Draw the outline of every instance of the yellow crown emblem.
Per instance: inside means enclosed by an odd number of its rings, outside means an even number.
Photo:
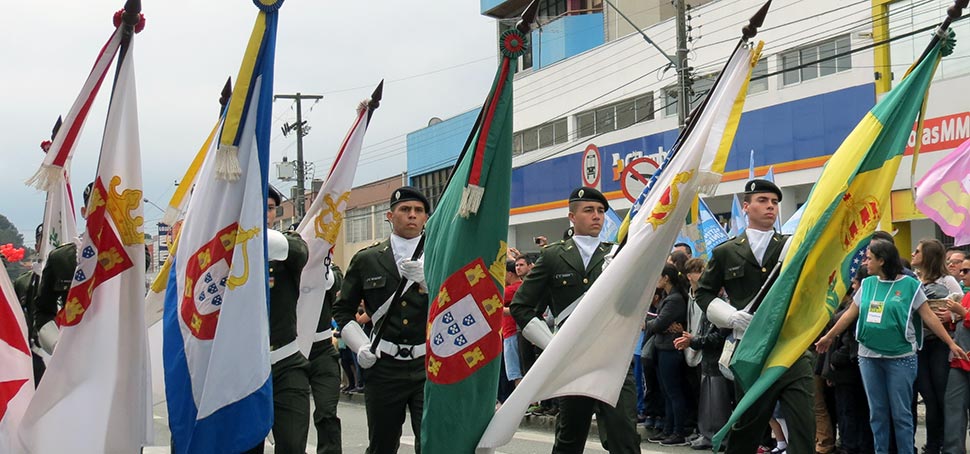
[[[121,184],[121,178],[116,175],[111,178],[106,209],[116,226],[120,235],[122,243],[126,246],[144,243],[144,235],[140,230],[143,224],[143,216],[132,217],[131,213],[137,210],[142,202],[142,191],[134,189],[125,189],[118,193],[118,188]],[[99,192],[96,186],[95,193]]]
[[[331,194],[325,194],[323,202],[324,206],[314,220],[315,237],[323,239],[332,245],[336,243],[338,234],[344,218],[343,212],[340,208],[341,203],[345,203],[351,193],[345,191],[335,201]],[[330,221],[326,222],[329,214]]]

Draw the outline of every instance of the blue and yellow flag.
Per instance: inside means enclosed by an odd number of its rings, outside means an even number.
[[[737,383],[746,391],[728,422],[714,438],[715,445],[719,444],[730,428],[751,405],[805,352],[828,322],[839,302],[850,286],[852,261],[860,246],[868,241],[880,221],[888,212],[890,191],[915,121],[920,114],[934,73],[942,55],[953,47],[945,41],[933,44],[897,87],[886,94],[859,123],[829,160],[809,197],[800,223],[792,238],[778,279],[768,292],[737,349],[731,364]]]

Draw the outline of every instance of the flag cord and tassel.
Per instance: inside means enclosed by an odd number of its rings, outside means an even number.
[[[237,181],[241,175],[242,171],[239,163],[238,154],[238,147],[233,145],[220,144],[217,150],[216,157],[216,170],[217,178],[228,181]]]

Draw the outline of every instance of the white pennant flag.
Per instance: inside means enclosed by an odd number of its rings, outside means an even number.
[[[737,123],[754,60],[750,49],[741,45],[726,66],[706,105],[687,136],[683,137],[673,158],[669,161],[630,224],[626,245],[593,285],[515,390],[493,417],[478,446],[480,452],[490,452],[510,441],[530,403],[552,397],[569,396],[589,396],[612,405],[616,403],[634,351],[636,336],[654,294],[653,290],[672,245],[683,226],[692,201],[700,191],[711,193],[719,182]],[[591,340],[588,333],[608,333]]]
[[[357,167],[363,140],[373,111],[377,107],[376,102],[370,105],[365,101],[359,105],[354,123],[343,142],[327,179],[297,230],[308,246],[308,261],[302,272],[300,294],[297,306],[297,339],[300,350],[305,357],[309,357],[322,309],[325,293],[333,284],[334,278],[330,270],[333,248],[343,224],[344,215]]]
[[[151,441],[150,379],[147,338],[144,319],[145,266],[141,169],[132,39],[123,54],[109,108],[97,174],[87,210],[86,230],[78,248],[78,265],[65,305],[56,318],[60,331],[60,338],[44,377],[24,416],[19,433],[24,452],[37,453],[69,452],[74,453],[134,453]]]

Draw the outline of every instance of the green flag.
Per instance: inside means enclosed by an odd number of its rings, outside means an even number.
[[[425,273],[430,294],[426,364],[428,380],[425,385],[424,412],[421,433],[421,448],[424,453],[473,453],[480,437],[494,413],[502,352],[502,338],[499,331],[503,313],[503,296],[510,197],[512,149],[512,81],[517,57],[524,53],[527,42],[522,32],[514,29],[502,33],[500,40],[502,59],[490,92],[441,199],[426,226]]]
[[[857,259],[857,252],[867,244],[880,219],[889,211],[890,192],[910,134],[924,104],[930,83],[941,57],[950,53],[954,44],[951,40],[934,40],[922,58],[916,62],[902,81],[882,98],[860,122],[831,157],[809,196],[800,223],[790,240],[789,249],[777,280],[771,287],[736,350],[730,366],[737,382],[745,392],[727,423],[713,439],[716,447],[735,422],[805,352],[825,326],[850,285],[853,259]]]

